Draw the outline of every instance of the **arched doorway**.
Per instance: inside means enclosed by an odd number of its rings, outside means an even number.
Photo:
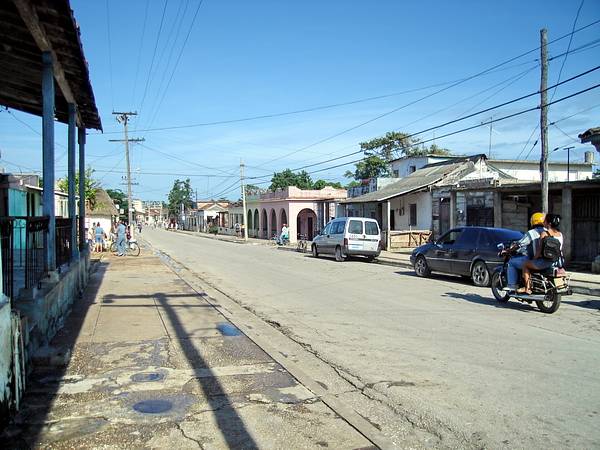
[[[255,237],[254,236],[250,236],[253,230],[253,214],[251,210],[247,210],[247,221],[245,221],[246,235],[251,237]]]
[[[280,221],[279,223],[281,228],[284,224],[289,225],[287,217],[287,213],[285,209],[283,207],[280,211]]]
[[[268,233],[268,224],[267,213],[266,209],[262,209],[262,238],[268,239],[269,238]]]
[[[305,208],[300,211],[297,216],[296,223],[297,221],[297,233],[306,236],[308,240],[312,240],[316,234],[317,221],[317,217],[315,212],[309,208]]]
[[[259,237],[259,213],[258,209],[255,209],[254,214],[254,218],[253,222],[254,226],[254,237]]]
[[[268,237],[269,238],[270,238],[275,235],[278,234],[279,227],[278,226],[276,213],[274,209],[271,209],[270,219],[270,233]]]

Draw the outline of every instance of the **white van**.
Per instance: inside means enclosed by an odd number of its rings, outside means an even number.
[[[374,219],[362,217],[345,217],[332,220],[313,240],[311,248],[313,257],[325,254],[335,255],[336,261],[342,261],[348,256],[365,256],[370,262],[378,256],[381,250],[380,246],[381,234],[378,222]]]

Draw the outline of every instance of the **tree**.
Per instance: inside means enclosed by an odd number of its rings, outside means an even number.
[[[90,166],[85,170],[84,179],[85,197],[85,201],[89,203],[92,208],[95,203],[96,190],[100,187],[100,182],[92,178],[94,171]],[[66,177],[58,180],[57,185],[60,190],[64,192],[68,192],[68,186],[69,182],[68,177]],[[77,172],[75,176],[75,188],[77,192],[79,183],[79,172]]]
[[[260,194],[264,190],[259,187],[255,185],[250,184],[246,184],[248,185],[245,185],[245,193],[247,196],[250,195],[255,195]]]
[[[390,170],[388,161],[376,155],[371,155],[360,161],[355,166],[355,172],[347,171],[345,176],[349,178],[353,178],[356,180],[361,180],[369,178],[384,177],[390,176]]]
[[[405,133],[395,132],[388,132],[384,136],[375,138],[369,141],[360,143],[360,148],[364,151],[366,156],[376,155],[387,161],[391,161],[394,157],[405,156],[416,156],[429,154],[442,155],[449,155],[450,151],[433,144],[428,147],[421,145],[419,139],[411,137]]]
[[[174,181],[174,184],[168,196],[168,210],[171,215],[178,215],[181,210],[181,204],[187,209],[192,208],[194,203],[192,199],[193,190],[192,190],[189,178],[183,181],[178,179]]]
[[[294,186],[303,189],[312,189],[312,180],[309,174],[304,170],[297,173],[292,172],[290,169],[285,169],[284,171],[276,173],[273,175],[269,189],[274,192],[277,189],[284,189],[290,186]]]
[[[106,192],[116,205],[118,209],[123,209],[124,211],[123,217],[128,217],[128,209],[129,209],[128,205],[127,196],[124,192],[119,189],[106,189]]]
[[[328,186],[338,189],[342,189],[344,188],[340,182],[332,182],[320,179],[313,183],[312,189],[319,190],[324,188]]]

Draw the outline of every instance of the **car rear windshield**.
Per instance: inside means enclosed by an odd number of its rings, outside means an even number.
[[[348,228],[348,233],[353,234],[363,234],[363,222],[358,220],[350,220]]]
[[[365,226],[366,234],[369,235],[378,235],[379,233],[379,231],[377,223],[368,221],[370,222],[365,222]]]

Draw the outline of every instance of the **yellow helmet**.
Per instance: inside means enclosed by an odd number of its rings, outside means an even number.
[[[530,223],[531,227],[539,226],[543,225],[545,218],[545,214],[540,212],[533,213],[530,219]]]

